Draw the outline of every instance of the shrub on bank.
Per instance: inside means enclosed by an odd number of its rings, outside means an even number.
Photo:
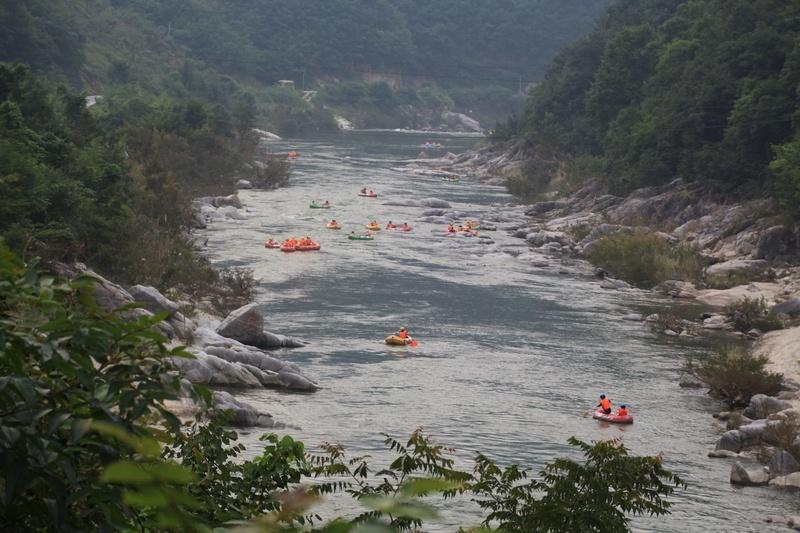
[[[723,313],[731,320],[736,331],[745,332],[755,329],[765,332],[783,328],[783,323],[778,317],[770,315],[768,307],[764,298],[753,298],[745,297],[724,308]]]
[[[596,242],[588,258],[595,265],[609,272],[614,276],[644,288],[650,288],[664,281],[671,280],[696,281],[700,279],[704,264],[703,258],[695,248],[679,244],[672,244],[656,234],[646,231],[637,231],[632,233],[618,233],[604,236]]]
[[[695,364],[691,360],[687,364],[687,371],[706,383],[712,392],[722,398],[731,406],[748,404],[752,396],[759,394],[774,395],[780,391],[783,379],[783,374],[767,371],[766,366],[769,359],[765,356],[755,356],[743,346],[727,345],[722,347],[708,359],[699,364]]]

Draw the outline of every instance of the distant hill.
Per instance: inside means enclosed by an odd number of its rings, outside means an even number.
[[[179,67],[182,60],[194,61],[239,79],[270,84],[281,78],[310,83],[320,77],[358,78],[367,71],[430,77],[441,85],[463,85],[500,84],[513,87],[539,80],[548,62],[560,47],[590,30],[595,19],[605,6],[606,0],[331,0],[25,0],[0,0],[0,61],[22,61],[77,85],[96,88],[110,82],[152,76],[153,72]]]

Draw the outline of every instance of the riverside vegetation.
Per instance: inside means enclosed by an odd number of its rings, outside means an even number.
[[[118,312],[104,312],[93,302],[93,280],[83,277],[68,282],[39,273],[36,265],[26,265],[0,242],[0,374],[2,485],[0,524],[5,531],[57,530],[161,530],[206,531],[219,526],[233,527],[253,519],[251,530],[294,531],[311,523],[319,531],[351,531],[366,523],[383,524],[386,530],[411,530],[436,517],[429,496],[469,496],[486,511],[483,526],[508,531],[627,531],[629,515],[668,513],[670,505],[666,498],[684,482],[664,468],[659,457],[631,457],[621,443],[612,441],[589,444],[573,439],[569,442],[585,457],[581,462],[561,458],[547,465],[538,478],[528,481],[527,472],[517,466],[500,467],[484,455],[476,456],[474,473],[455,470],[452,452],[416,430],[406,443],[387,437],[386,445],[398,455],[391,464],[376,470],[366,457],[348,457],[340,446],[324,445],[322,456],[308,456],[303,444],[287,437],[266,434],[264,450],[254,459],[242,460],[235,432],[226,429],[224,414],[203,410],[195,421],[182,422],[168,409],[167,402],[178,398],[182,388],[200,403],[211,402],[208,389],[182,382],[166,358],[192,356],[180,347],[171,348],[153,328],[166,314],[126,322]],[[351,520],[322,521],[310,507],[317,495],[344,490],[364,505],[365,513]],[[304,487],[299,483],[309,477],[323,477],[323,483]]]

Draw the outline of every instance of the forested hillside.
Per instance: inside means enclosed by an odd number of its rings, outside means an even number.
[[[331,126],[318,110],[270,87],[279,79],[294,80],[298,88],[325,90],[317,107],[342,107],[373,126],[400,125],[397,121],[409,121],[408,109],[441,104],[454,110],[471,111],[490,122],[521,106],[520,89],[541,79],[546,64],[564,44],[587,32],[608,0],[504,0],[487,3],[479,0],[449,0],[440,2],[371,0],[31,0],[24,2],[0,0],[0,61],[23,61],[54,79],[97,94],[105,94],[110,86],[134,82],[147,89],[162,87],[164,78],[189,69],[198,77],[225,75],[248,87],[258,97],[264,115],[277,114],[273,126],[289,134]],[[387,77],[401,82],[402,87],[389,87],[381,81]],[[433,98],[427,93],[418,94],[421,84],[434,89]]]
[[[520,193],[546,189],[548,180],[566,171],[574,187],[585,177],[601,172],[613,191],[625,192],[641,186],[664,183],[678,176],[690,180],[718,180],[733,189],[746,185],[772,188],[789,208],[798,205],[800,145],[798,138],[800,65],[800,2],[779,0],[627,0],[614,2],[593,32],[560,52],[548,72],[544,82],[531,93],[524,118],[498,133],[527,141],[542,163],[530,168],[526,177],[514,184]]]
[[[341,78],[372,70],[431,76],[442,82],[473,83],[488,81],[528,82],[538,80],[547,62],[559,48],[588,30],[606,2],[602,0],[500,0],[489,2],[478,0],[450,0],[433,2],[417,0],[150,0],[33,0],[22,2],[3,0],[0,4],[2,27],[0,60],[23,60],[38,68],[50,68],[70,79],[81,69],[90,82],[101,81],[115,72],[101,72],[112,61],[124,62],[133,68],[154,56],[167,57],[184,54],[224,73],[271,83],[279,79],[297,79],[330,76]]]

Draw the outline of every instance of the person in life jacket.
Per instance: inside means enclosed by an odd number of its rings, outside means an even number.
[[[607,398],[605,394],[600,394],[600,401],[597,407],[599,407],[603,410],[604,414],[611,414],[612,410],[612,405],[610,399]]]
[[[407,222],[404,222],[402,225],[402,229],[405,230],[409,230],[410,228]]]
[[[626,404],[622,404],[618,410],[616,414],[618,415],[616,416],[627,416],[629,415]]]
[[[330,223],[329,224],[329,225],[334,226],[338,225],[338,221],[337,223],[336,219],[332,219]]]
[[[365,187],[363,188],[362,188],[360,192],[362,193],[360,194],[367,194],[367,188]]]
[[[330,203],[327,199],[324,203],[324,206],[330,206]]]
[[[406,328],[402,326],[397,334],[397,336],[403,339],[410,339],[409,334]]]
[[[387,229],[395,229],[397,226],[391,221],[389,221],[386,226]]]
[[[269,238],[265,243],[265,247],[269,248],[270,247],[274,247],[276,243],[272,238]]]

